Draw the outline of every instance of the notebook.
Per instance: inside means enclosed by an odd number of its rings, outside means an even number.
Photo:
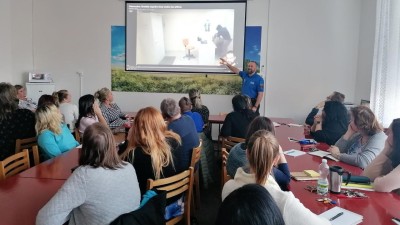
[[[368,191],[374,191],[374,189],[372,185],[373,184],[366,184],[352,183],[348,183],[347,185],[344,183],[342,183],[341,188],[344,189],[352,189]]]
[[[292,178],[298,181],[305,181],[314,180],[318,180],[320,174],[313,170],[306,170],[302,172],[291,172],[290,174]]]
[[[350,211],[336,206],[336,207],[330,209],[319,215],[321,217],[328,219],[332,225],[355,225],[361,223],[363,220],[363,216],[359,214]]]
[[[336,161],[337,163],[339,160],[332,156],[329,152],[318,150],[316,151],[308,152],[308,154],[316,156],[323,158],[325,158]]]

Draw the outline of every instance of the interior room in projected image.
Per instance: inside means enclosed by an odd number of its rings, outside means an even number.
[[[138,31],[140,31],[137,35],[137,47],[136,56],[137,64],[183,65],[219,65],[219,58],[225,56],[226,53],[233,50],[234,23],[234,10],[230,9],[206,10],[184,10],[180,11],[163,9],[159,11],[145,12],[138,12],[137,17]]]

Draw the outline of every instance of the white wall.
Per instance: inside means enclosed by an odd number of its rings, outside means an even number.
[[[360,38],[358,50],[358,64],[356,84],[355,91],[356,89],[355,95],[354,102],[359,104],[361,99],[370,100],[371,85],[372,75],[372,71],[374,48],[375,37],[376,15],[376,8],[377,0],[362,0],[361,16],[360,33]]]
[[[247,26],[262,26],[261,74],[266,76],[266,115],[278,117],[290,117],[302,123],[310,108],[334,90],[345,93],[348,101],[354,101],[356,92],[360,95],[356,88],[364,89],[368,84],[356,84],[356,80],[363,78],[357,74],[364,74],[356,67],[368,64],[368,60],[357,58],[361,47],[372,48],[359,34],[361,25],[363,35],[369,35],[367,24],[360,22],[360,17],[375,17],[370,14],[374,5],[361,3],[361,0],[321,0],[253,0],[248,2]],[[43,0],[4,0],[0,6],[1,20],[0,29],[6,31],[12,27],[10,37],[0,35],[0,47],[8,46],[12,40],[12,49],[0,52],[0,58],[10,61],[12,67],[1,67],[0,72],[2,76],[9,70],[13,74],[12,82],[19,83],[26,80],[24,72],[35,70],[53,73],[56,89],[69,89],[76,103],[80,94],[91,93],[102,87],[111,87],[111,55],[111,25],[124,25],[125,18],[124,9],[124,1],[111,0],[73,0],[65,1]],[[115,99],[124,111],[136,111],[142,107],[150,105],[158,107],[162,99],[168,96],[178,99],[184,94],[136,93],[114,93]],[[202,100],[210,108],[211,114],[231,111],[231,96],[204,95]],[[78,71],[83,73],[83,92],[80,93]],[[0,65],[9,64],[2,60]]]
[[[11,35],[10,24],[11,26],[10,20],[11,16],[10,15],[10,2],[8,1],[0,1],[0,57],[0,82],[12,82],[11,65],[12,65],[11,58],[12,60],[11,53]]]
[[[361,1],[334,0],[330,1],[310,0],[295,1],[291,0],[271,0],[270,7],[270,16],[268,44],[267,82],[267,114],[271,116],[291,117],[299,122],[303,122],[310,109],[335,90],[345,93],[347,101],[353,101],[356,78],[360,20]]]

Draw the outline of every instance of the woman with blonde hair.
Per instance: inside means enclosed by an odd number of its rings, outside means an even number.
[[[332,146],[329,150],[333,156],[341,161],[351,165],[357,166],[363,169],[367,167],[371,162],[381,151],[384,147],[387,136],[384,133],[382,128],[371,109],[365,106],[358,106],[351,109],[351,121],[345,134],[336,142],[335,146]]]
[[[38,137],[37,138],[38,144],[46,159],[53,158],[59,155],[64,152],[68,151],[78,146],[79,144],[74,138],[69,129],[63,122],[62,115],[57,107],[53,104],[46,104],[48,105],[43,105],[38,108],[35,113],[36,117],[36,124],[35,126]]]
[[[134,167],[137,172],[138,179],[140,190],[142,195],[146,192],[147,186],[147,179],[157,179],[169,177],[177,174],[174,164],[172,151],[176,150],[180,144],[180,139],[179,135],[167,129],[167,126],[160,112],[156,109],[152,107],[147,107],[140,110],[137,114],[128,135],[127,140],[128,142],[127,147],[121,154],[121,158],[133,164]]]
[[[280,157],[279,150],[279,143],[273,134],[265,130],[259,130],[251,136],[247,144],[247,153],[250,169],[250,173],[246,173],[240,167],[237,171],[233,180],[228,181],[223,187],[222,196],[223,200],[233,191],[247,184],[255,183],[264,186],[272,196],[281,212],[286,225],[320,225],[331,224],[326,220],[313,213],[302,204],[300,202],[291,192],[282,191],[272,175],[273,166],[278,162]]]
[[[121,110],[116,103],[113,103],[113,96],[112,91],[105,87],[95,92],[94,97],[98,99],[100,102],[100,108],[103,115],[106,121],[110,128],[116,128],[121,126],[127,122],[126,118],[130,116],[129,115],[125,115]]]
[[[59,107],[60,111],[64,118],[64,122],[68,125],[70,130],[73,131],[75,127],[75,124],[78,119],[79,115],[78,108],[76,105],[71,103],[71,94],[66,90],[61,90],[57,92],[52,93],[54,94],[53,95],[57,100],[59,103]]]

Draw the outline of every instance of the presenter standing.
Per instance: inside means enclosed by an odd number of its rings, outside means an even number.
[[[260,104],[264,95],[264,80],[260,75],[256,73],[257,69],[257,65],[255,61],[250,61],[247,65],[247,72],[243,71],[241,71],[236,67],[228,63],[225,59],[221,58],[221,64],[223,64],[227,66],[231,71],[237,74],[241,77],[243,82],[242,85],[242,91],[241,89],[242,94],[249,96],[251,99],[252,104],[252,108],[251,108],[253,112],[259,113]]]

